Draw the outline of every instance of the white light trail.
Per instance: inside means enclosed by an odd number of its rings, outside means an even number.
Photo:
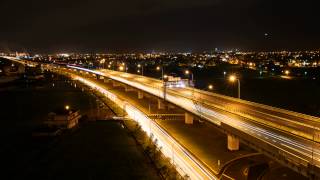
[[[176,141],[163,129],[155,122],[149,118],[142,112],[130,104],[109,91],[108,91],[97,84],[93,82],[78,76],[72,76],[74,79],[79,81],[98,91],[103,94],[108,98],[125,110],[129,117],[139,123],[143,130],[151,137],[151,133],[157,141],[162,153],[167,157],[171,159],[172,163],[177,167],[177,171],[183,176],[187,174],[191,179],[217,179],[210,171],[201,164],[198,160]]]
[[[186,97],[176,94],[167,93],[166,98],[168,101],[181,107],[193,113],[202,117],[215,124],[220,125],[222,122],[235,128],[240,129],[244,132],[253,136],[257,138],[257,134],[262,134],[262,137],[269,137],[264,139],[264,142],[267,142],[271,145],[286,153],[290,156],[294,158],[293,160],[297,161],[302,164],[306,164],[311,162],[320,167],[320,151],[316,148],[314,149],[309,143],[299,142],[294,139],[285,137],[277,133],[272,132],[256,126],[241,120],[232,118],[225,115],[216,111],[209,109],[201,104],[196,104],[190,99]],[[142,90],[159,97],[163,98],[163,92],[161,83],[157,84],[157,83],[152,84],[135,82],[122,77],[118,73],[114,72],[106,74],[101,72],[72,66],[72,68],[76,68],[93,73],[105,76],[112,79]],[[274,140],[280,141],[276,143],[272,143],[273,139]],[[197,108],[201,108],[201,114],[199,111]],[[251,130],[249,131],[244,129],[246,128]],[[291,148],[287,148],[289,145]]]

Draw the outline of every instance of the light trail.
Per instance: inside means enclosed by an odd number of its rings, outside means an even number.
[[[286,133],[286,137],[282,135],[279,131],[275,130],[268,130],[256,125],[252,123],[247,122],[238,118],[232,118],[226,115],[221,113],[221,110],[217,111],[212,109],[216,109],[209,104],[201,103],[196,105],[193,100],[180,94],[173,92],[167,92],[166,97],[167,101],[177,105],[195,114],[208,120],[209,121],[218,125],[224,123],[256,138],[278,149],[280,154],[280,152],[287,154],[286,158],[288,158],[297,163],[306,166],[309,164],[313,164],[320,167],[320,151],[316,148],[318,143],[311,142],[307,140],[301,139],[296,139],[296,137]],[[73,66],[68,66],[68,67],[86,71],[104,76],[142,90],[149,93],[159,97],[163,98],[162,83],[137,82],[136,79],[132,80],[126,79],[128,76],[125,74],[120,74],[116,72],[111,72],[106,73]],[[198,108],[202,109],[200,114]],[[152,79],[146,77],[145,80]],[[210,106],[210,110],[208,107],[205,106]],[[259,134],[263,136],[259,136]],[[313,147],[315,144],[315,148]]]
[[[170,158],[173,164],[177,167],[177,171],[182,175],[180,176],[188,175],[192,179],[218,179],[191,154],[163,129],[159,125],[149,118],[144,113],[133,106],[124,100],[120,98],[114,94],[95,83],[79,76],[72,75],[72,78],[81,82],[92,88],[97,90],[122,108],[123,108],[130,118],[136,121],[149,136],[153,135],[153,136],[157,141],[161,151],[166,157]]]

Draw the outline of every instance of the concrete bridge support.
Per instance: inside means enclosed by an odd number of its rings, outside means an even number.
[[[92,73],[90,73],[91,78],[98,79],[96,74]]]
[[[104,80],[105,78],[105,77],[98,75],[97,74],[97,79],[100,80]]]
[[[170,105],[169,103],[168,107],[169,111],[171,109],[175,109],[175,106],[174,105]]]
[[[108,83],[110,80],[111,79],[104,78],[104,83]]]
[[[158,99],[158,109],[165,109],[165,105],[163,100],[162,99]]]
[[[143,99],[144,95],[142,91],[138,90],[138,99]]]
[[[118,82],[114,81],[112,83],[114,88],[115,87],[119,87],[120,85]]]
[[[125,92],[132,91],[133,89],[133,88],[127,85],[123,86],[125,87]]]
[[[185,124],[193,124],[194,116],[191,114],[187,112],[185,114]]]
[[[239,138],[231,134],[227,134],[227,140],[228,150],[232,151],[236,151],[239,150]]]

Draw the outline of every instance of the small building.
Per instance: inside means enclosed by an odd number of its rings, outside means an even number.
[[[44,123],[49,127],[56,127],[65,128],[69,129],[74,127],[78,124],[79,120],[81,117],[80,112],[79,110],[69,109],[69,107],[67,105],[66,108],[57,109],[57,110],[48,114],[48,118]]]

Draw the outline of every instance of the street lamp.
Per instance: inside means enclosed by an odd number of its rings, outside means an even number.
[[[213,85],[209,84],[211,85],[208,85],[208,89],[211,90],[213,89]]]
[[[235,75],[231,75],[229,78],[229,81],[233,82],[237,81],[238,83],[238,97],[240,100],[240,82],[239,77],[238,79]]]
[[[193,73],[188,70],[185,70],[185,74],[187,75],[191,74],[191,81],[193,84],[193,79],[194,81],[193,77]],[[190,87],[190,83],[189,81],[189,85]]]
[[[103,64],[103,68],[105,68],[105,59],[101,59],[100,62],[100,64]]]
[[[120,66],[119,69],[121,71],[125,70],[124,69],[124,66]]]
[[[289,70],[285,70],[285,74],[288,76],[290,73],[290,71]]]
[[[67,110],[69,110],[70,109],[69,105],[66,105],[65,108]]]
[[[164,71],[163,66],[159,67],[161,66],[157,66],[156,69],[158,72],[161,68],[162,74],[161,76],[163,80],[164,75]]]
[[[122,71],[125,70],[125,72],[127,72],[127,69],[129,69],[127,68],[127,64],[123,62],[121,63],[122,64],[122,66],[121,65],[119,69]],[[122,67],[122,68],[121,67]],[[120,68],[121,68],[121,69]],[[122,69],[122,70],[121,70]]]
[[[164,103],[166,100],[166,90],[167,86],[168,76],[167,75],[163,75],[163,93]]]
[[[143,77],[144,73],[144,66],[140,64],[138,64],[137,67],[140,68],[141,68],[141,74]]]

